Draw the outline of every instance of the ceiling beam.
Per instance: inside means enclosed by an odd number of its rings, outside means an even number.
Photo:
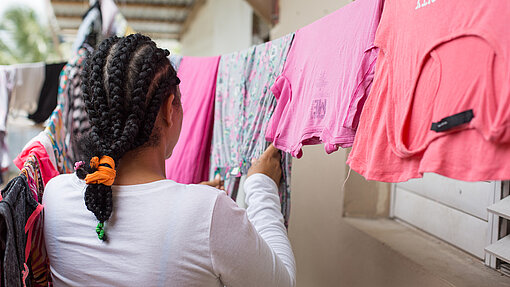
[[[185,10],[190,9],[190,6],[185,4],[168,4],[162,3],[140,2],[127,2],[125,3],[120,3],[117,5],[120,10],[123,7],[128,7],[137,9],[140,8],[149,8],[166,9]],[[84,7],[89,7],[89,3],[82,1],[58,0],[51,0],[51,4],[55,6],[56,5],[64,5]]]
[[[129,25],[130,21],[135,22],[144,22],[151,23],[155,25],[162,24],[171,24],[182,25],[183,21],[176,20],[160,19],[149,18],[135,17],[125,17]],[[63,15],[57,14],[56,16],[57,20],[61,19],[70,20],[82,21],[82,16],[76,15]]]
[[[151,32],[147,32],[146,35],[153,39],[172,39],[177,40],[179,35],[180,34],[174,33],[163,33]],[[61,32],[64,36],[75,37],[78,31],[78,29],[66,28],[68,29],[62,29]]]

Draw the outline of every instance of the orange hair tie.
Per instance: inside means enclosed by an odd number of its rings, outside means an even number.
[[[95,157],[92,157],[90,161],[90,167],[95,170],[97,170],[97,169],[99,165],[99,159],[96,155]]]
[[[98,169],[93,173],[87,175],[84,181],[88,184],[103,184],[107,186],[113,185],[116,176],[115,165],[115,161],[111,157],[107,156],[102,156],[100,160],[96,157],[93,157],[90,162],[90,167]],[[100,165],[102,164],[107,164],[111,167]]]

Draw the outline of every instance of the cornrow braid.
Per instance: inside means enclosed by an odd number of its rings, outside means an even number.
[[[84,101],[91,124],[91,130],[89,135],[80,141],[81,149],[85,152],[83,160],[92,163],[77,170],[77,175],[83,179],[97,173],[101,169],[114,169],[126,152],[157,140],[152,138],[155,121],[162,103],[172,94],[176,96],[177,87],[180,82],[175,71],[167,58],[170,53],[166,50],[161,49],[148,37],[137,33],[123,38],[112,37],[103,41],[98,48],[86,61],[82,75]],[[93,212],[99,222],[96,229],[99,239],[106,240],[105,223],[110,217],[113,210],[112,192],[111,185],[88,181],[84,197],[87,209]],[[101,161],[97,162],[99,158],[110,158],[112,166]],[[176,97],[173,102],[180,104],[180,100]]]
[[[103,69],[107,56],[115,43],[119,41],[119,37],[112,37],[103,41],[98,48],[86,61],[82,76],[82,85],[83,97],[91,125],[90,136],[95,144],[93,148],[96,148],[95,153],[108,149],[108,145],[99,135],[104,133],[108,127],[106,119],[100,111],[108,105],[107,100],[102,79]]]
[[[108,79],[108,97],[111,102],[110,116],[112,123],[110,132],[113,134],[113,139],[119,138],[121,136],[122,126],[126,120],[127,106],[127,102],[131,101],[129,85],[126,87],[125,83],[130,73],[123,73],[127,70],[131,58],[138,48],[150,42],[150,38],[145,36],[140,35],[139,37],[127,37],[120,40],[119,47],[112,56],[110,60],[107,60]],[[118,142],[111,142],[112,150],[122,153],[117,146]],[[151,81],[151,77],[146,79],[146,80],[149,85]],[[141,97],[145,97],[144,93]]]
[[[138,58],[138,61],[133,61],[134,66],[130,73],[135,72],[131,96],[132,105],[131,105],[128,118],[125,124],[126,126],[121,136],[121,140],[120,144],[126,149],[130,149],[138,143],[132,139],[144,140],[147,138],[143,136],[139,137],[135,137],[139,132],[142,123],[148,108],[151,108],[146,103],[147,99],[150,99],[150,95],[145,96],[149,91],[151,83],[155,76],[157,66],[159,62],[154,56],[155,51],[155,47],[146,46],[141,49],[139,53],[143,53],[147,56],[143,58]],[[134,67],[141,67],[139,71]],[[152,97],[158,97],[158,95],[152,95]]]

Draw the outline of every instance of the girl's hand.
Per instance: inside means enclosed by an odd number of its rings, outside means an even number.
[[[199,184],[206,185],[222,190],[224,190],[224,180],[222,180],[219,174],[212,180],[210,181],[204,181]]]
[[[279,185],[282,173],[280,164],[281,156],[279,150],[271,144],[261,156],[258,160],[256,159],[252,160],[252,165],[248,171],[248,177],[256,173],[261,173],[266,175],[273,179],[277,186]]]

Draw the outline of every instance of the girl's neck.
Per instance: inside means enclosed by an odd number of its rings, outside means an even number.
[[[117,170],[117,175],[114,184],[117,185],[128,185],[141,184],[166,179],[165,168],[165,158],[164,153],[162,153],[158,147],[143,147],[128,152],[119,160],[119,164]]]

